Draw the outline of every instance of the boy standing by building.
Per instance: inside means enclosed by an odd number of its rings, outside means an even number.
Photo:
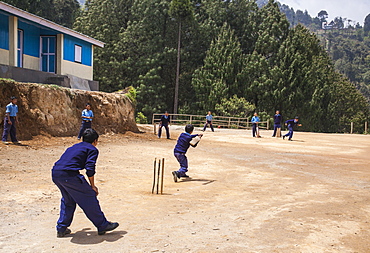
[[[92,109],[91,111],[91,107],[90,103],[86,103],[85,109],[82,112],[82,122],[79,133],[77,139],[80,140],[82,135],[87,128],[91,128],[92,126],[92,120],[94,116]]]
[[[210,110],[206,116],[206,122],[203,129],[203,133],[205,131],[208,125],[209,124],[212,131],[213,133],[214,131],[214,129],[212,123],[213,117],[211,113],[211,112]]]
[[[274,116],[274,131],[272,137],[278,136],[276,137],[281,137],[281,125],[282,117],[279,111],[280,110],[277,110],[275,115]]]
[[[259,117],[258,116],[257,112],[255,112],[254,115],[251,120],[252,124],[252,136],[255,137],[259,138],[260,137],[258,129],[258,125],[260,121]]]
[[[166,135],[167,139],[170,139],[169,126],[170,122],[170,118],[168,112],[166,111],[164,115],[162,115],[160,120],[158,132],[158,138],[161,138],[162,128],[163,127],[165,127],[166,131]]]
[[[186,153],[191,144],[190,143],[193,138],[197,136],[203,137],[202,136],[204,135],[202,134],[191,135],[194,129],[193,125],[189,124],[185,126],[185,133],[182,133],[179,137],[177,141],[177,143],[174,149],[174,155],[178,161],[180,165],[180,169],[177,171],[173,171],[172,173],[174,181],[176,183],[179,178],[184,177],[188,178],[189,176],[185,174],[188,170],[188,161],[186,155]],[[192,147],[196,147],[197,144],[196,144]]]
[[[283,136],[283,139],[285,139],[285,137],[289,136],[289,141],[292,141],[293,131],[294,133],[294,127],[295,125],[300,126],[301,126],[303,125],[298,123],[299,119],[298,117],[295,117],[295,119],[287,120],[285,123],[286,126],[287,124],[289,131],[289,132]]]
[[[10,132],[11,141],[15,144],[20,144],[17,139],[16,134],[16,123],[19,124],[17,114],[18,112],[17,99],[14,95],[10,98],[11,102],[6,106],[6,115],[4,119],[4,128],[2,137],[2,141],[5,145],[10,144],[7,141],[8,135]]]
[[[71,224],[76,207],[76,203],[80,206],[90,221],[97,227],[99,236],[105,234],[105,232],[113,230],[120,225],[116,223],[109,222],[101,210],[97,197],[99,191],[94,182],[95,168],[96,161],[99,153],[96,147],[99,136],[95,130],[91,129],[86,129],[82,137],[84,141],[69,147],[54,165],[52,171],[52,179],[59,189],[62,195],[60,210],[60,216],[56,226],[57,232],[57,237],[63,237],[72,231],[68,228]],[[88,177],[90,184],[88,183],[83,175],[78,172],[83,169],[86,169],[86,174]]]

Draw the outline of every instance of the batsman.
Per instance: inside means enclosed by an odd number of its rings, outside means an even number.
[[[179,137],[177,141],[177,143],[174,149],[174,155],[178,161],[180,165],[180,169],[177,171],[173,171],[172,173],[174,181],[175,182],[177,182],[179,178],[183,177],[187,178],[189,177],[186,173],[188,170],[188,160],[186,156],[187,149],[191,146],[196,147],[200,140],[200,138],[204,135],[202,134],[191,135],[194,129],[194,125],[188,124],[185,128],[185,133],[182,133]],[[195,139],[196,137],[197,139],[196,141]],[[194,137],[194,141],[193,140]]]

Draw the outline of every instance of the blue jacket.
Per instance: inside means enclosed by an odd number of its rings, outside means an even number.
[[[186,153],[189,147],[190,147],[190,144],[191,140],[195,137],[199,135],[198,134],[194,135],[190,135],[189,133],[182,133],[179,137],[177,141],[177,143],[174,149],[174,153]]]
[[[70,147],[64,152],[60,158],[54,165],[52,170],[64,170],[78,171],[86,168],[86,175],[89,177],[94,176],[95,172],[95,167],[99,152],[97,148],[91,144],[86,142],[80,142]]]
[[[297,123],[298,125],[298,120],[297,122],[293,119],[289,120],[288,120],[284,123],[286,123],[288,127],[294,127]]]
[[[274,124],[279,125],[281,124],[282,118],[281,114],[275,114],[274,117]]]
[[[165,126],[169,124],[170,122],[170,116],[168,115],[169,116],[163,115],[162,114],[160,121],[161,121],[161,125]]]

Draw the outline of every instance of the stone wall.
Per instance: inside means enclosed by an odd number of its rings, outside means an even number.
[[[5,113],[5,106],[9,103],[9,99],[12,95],[18,97],[19,117],[19,123],[17,133],[20,140],[32,139],[32,136],[43,134],[49,134],[53,136],[77,136],[81,122],[81,111],[85,108],[85,104],[89,102],[95,115],[93,122],[93,127],[100,134],[109,132],[122,133],[126,131],[139,132],[135,122],[135,108],[131,101],[126,95],[100,92],[70,89],[54,85],[46,85],[27,83],[19,83],[9,80],[0,79],[0,98],[1,132],[3,128],[3,121]]]

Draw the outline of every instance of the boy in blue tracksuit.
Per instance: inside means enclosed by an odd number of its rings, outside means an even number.
[[[278,129],[282,127],[281,126],[282,117],[279,111],[280,110],[277,110],[275,115],[274,116],[274,131],[272,137],[275,137]],[[281,137],[280,135],[277,137]]]
[[[82,121],[79,133],[77,138],[80,140],[82,136],[82,135],[87,128],[91,128],[92,126],[92,120],[94,116],[92,109],[91,111],[91,107],[90,103],[86,103],[85,109],[82,112],[82,116],[81,114]]]
[[[206,122],[203,129],[203,133],[205,131],[208,125],[210,125],[210,127],[212,131],[213,132],[214,132],[213,123],[212,125],[213,115],[212,116],[211,112],[210,110],[206,116]]]
[[[161,138],[162,131],[162,127],[165,127],[166,131],[166,135],[167,139],[170,139],[169,125],[170,123],[170,117],[167,111],[166,111],[164,115],[162,115],[160,120],[158,134],[158,138]]]
[[[202,136],[204,135],[202,134],[191,135],[194,129],[193,125],[189,124],[185,126],[185,133],[182,133],[179,137],[177,141],[177,143],[174,149],[174,155],[178,161],[180,165],[180,169],[177,171],[173,171],[172,174],[175,182],[177,182],[177,179],[183,177],[189,177],[186,173],[188,170],[188,161],[186,155],[186,153],[191,144],[190,143],[193,138],[197,136],[203,137]]]
[[[286,124],[289,130],[289,132],[283,136],[283,139],[285,139],[285,137],[289,136],[289,141],[292,141],[293,131],[294,133],[294,127],[295,125],[300,126],[301,126],[303,125],[298,123],[299,119],[298,117],[295,117],[295,119],[288,120],[285,122],[285,126]]]
[[[4,119],[4,128],[2,137],[2,141],[5,145],[10,144],[7,142],[8,134],[10,134],[11,140],[14,144],[19,144],[21,143],[17,140],[16,133],[16,122],[18,125],[18,118],[17,114],[18,112],[17,99],[14,95],[10,98],[11,102],[6,106],[6,115]]]
[[[96,161],[99,153],[96,147],[99,136],[95,130],[91,129],[86,129],[82,137],[84,141],[69,147],[54,165],[52,169],[52,179],[59,189],[62,195],[60,210],[60,216],[57,222],[57,237],[63,237],[72,232],[69,227],[73,219],[74,212],[77,204],[81,207],[87,217],[97,228],[99,236],[105,234],[105,232],[113,230],[120,225],[116,223],[109,222],[101,210],[97,197],[99,191],[94,182],[95,168]],[[83,175],[78,172],[83,169],[86,169],[86,174],[89,180],[89,184]]]
[[[255,137],[259,138],[260,137],[259,135],[259,131],[257,131],[258,125],[258,124],[260,121],[259,117],[258,116],[257,112],[255,112],[254,115],[251,120],[252,124],[252,136]]]

